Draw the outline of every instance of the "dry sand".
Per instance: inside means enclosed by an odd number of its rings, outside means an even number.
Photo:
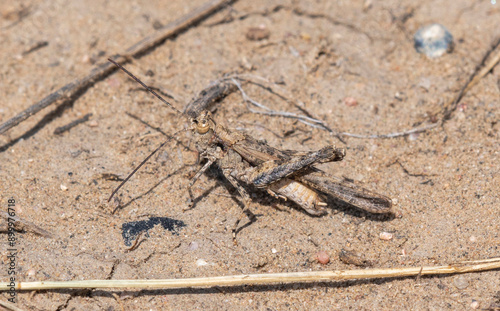
[[[239,93],[232,94],[216,107],[215,120],[232,128],[240,129],[281,149],[312,150],[331,143],[348,149],[345,161],[319,165],[334,176],[350,178],[395,199],[394,217],[379,217],[332,203],[325,217],[311,217],[289,202],[279,201],[260,191],[252,191],[252,211],[259,216],[256,222],[242,229],[234,246],[230,229],[241,213],[237,193],[214,168],[200,178],[193,189],[199,200],[194,208],[186,211],[189,179],[197,168],[195,153],[171,142],[117,194],[123,206],[113,213],[116,206],[105,201],[119,182],[102,177],[113,173],[123,178],[166,138],[141,120],[172,134],[188,124],[121,73],[115,73],[90,88],[69,107],[59,112],[52,106],[0,136],[0,207],[7,212],[7,199],[15,198],[17,215],[55,234],[51,239],[28,232],[18,234],[17,272],[20,280],[149,279],[194,277],[257,273],[347,269],[357,268],[338,259],[340,249],[352,250],[379,267],[414,267],[493,257],[500,255],[499,160],[499,65],[468,93],[445,125],[420,134],[394,139],[358,139],[345,137],[345,143],[328,133],[288,118],[251,114]],[[256,1],[238,1],[126,66],[141,78],[174,98],[170,101],[180,109],[209,83],[231,72],[249,73],[272,80],[305,104],[301,107],[337,131],[367,135],[392,133],[411,129],[459,91],[499,33],[500,7],[487,1]],[[94,66],[153,32],[156,25],[165,25],[201,5],[204,1],[46,1],[32,0],[0,3],[1,50],[0,123],[68,83],[87,74]],[[18,293],[18,306],[26,310],[123,310],[179,310],[183,309],[226,310],[252,309],[265,310],[465,310],[500,303],[500,270],[453,276],[266,286],[146,291],[64,290]],[[436,21],[446,26],[455,37],[455,51],[432,61],[414,50],[412,36],[419,27]],[[140,237],[141,243],[130,253],[122,235],[122,224],[164,216],[186,223],[175,235],[158,224]],[[255,86],[247,86],[248,95],[275,110],[302,113],[298,108]],[[55,129],[92,112],[90,120],[61,135],[53,135]],[[0,279],[7,280],[7,234],[2,234]],[[246,38],[250,28],[263,26],[269,31],[269,37],[255,42]],[[331,261],[324,266],[314,259],[320,250],[328,253]],[[378,238],[381,232],[393,233],[391,241]],[[184,146],[190,143],[190,135],[178,135]],[[30,52],[41,41],[43,46]]]

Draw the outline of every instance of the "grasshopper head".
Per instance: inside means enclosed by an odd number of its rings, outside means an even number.
[[[205,153],[212,143],[213,136],[215,124],[209,111],[203,110],[197,117],[192,119],[191,128],[193,132],[196,141],[195,145],[197,150],[201,153]]]
[[[210,112],[206,110],[205,110],[200,113],[200,115],[193,119],[192,118],[192,122],[191,127],[194,132],[201,135],[205,134],[211,130],[213,130],[214,123]]]

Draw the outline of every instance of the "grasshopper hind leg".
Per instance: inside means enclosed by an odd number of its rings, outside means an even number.
[[[323,201],[323,197],[309,187],[297,181],[287,178],[286,178],[270,184],[267,188],[267,191],[276,197],[279,198],[289,199],[298,205],[309,214],[315,216],[324,216],[327,212],[325,208],[328,205]]]
[[[236,234],[240,231],[245,227],[248,226],[256,221],[256,216],[251,211],[249,207],[250,203],[250,197],[248,193],[239,183],[236,178],[231,175],[232,169],[221,169],[224,175],[231,184],[231,185],[237,189],[242,198],[243,207],[242,212],[232,228],[233,240],[236,241]],[[244,226],[238,229],[239,224],[246,215],[249,218],[250,222]]]
[[[243,205],[242,212],[232,228],[233,236],[233,240],[236,244],[236,234],[244,228],[250,225],[256,221],[256,215],[252,213],[249,207],[251,201],[250,196],[244,187],[240,184],[239,180],[236,176],[248,166],[243,162],[241,157],[238,153],[231,149],[229,149],[225,155],[217,160],[217,164],[220,169],[225,177],[231,184],[235,188],[236,188],[241,197],[241,201]],[[245,215],[249,218],[250,222],[239,228],[238,226]]]

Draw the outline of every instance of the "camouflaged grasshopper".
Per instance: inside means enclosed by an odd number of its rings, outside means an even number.
[[[372,213],[391,213],[392,200],[386,196],[373,192],[341,179],[328,175],[314,166],[313,164],[340,161],[345,157],[345,149],[332,146],[327,146],[317,151],[307,152],[301,152],[290,150],[279,150],[238,131],[232,131],[215,122],[209,111],[198,109],[196,113],[182,113],[154,91],[116,62],[112,62],[151,93],[179,114],[184,116],[190,120],[196,148],[202,158],[208,160],[191,180],[188,189],[191,202],[194,201],[192,187],[198,178],[214,163],[219,167],[227,180],[237,189],[243,200],[245,212],[250,204],[250,197],[242,183],[265,189],[270,194],[275,197],[293,201],[309,214],[318,216],[327,213],[324,208],[327,204],[323,200],[321,193],[346,202],[354,206]],[[167,140],[154,151],[114,190],[109,199],[125,184],[139,168],[143,165],[162,147],[166,144]],[[186,115],[196,114],[190,118]]]

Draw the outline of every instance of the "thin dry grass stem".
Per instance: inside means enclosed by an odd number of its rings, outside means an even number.
[[[301,122],[310,126],[327,130],[333,132],[323,121],[304,115],[302,115],[285,111],[276,111],[254,100],[247,95],[241,86],[241,85],[235,78],[231,78],[231,80],[238,88],[241,93],[244,100],[249,103],[265,111],[256,110],[249,107],[247,108],[253,113],[274,116],[280,116],[282,117],[296,119]]]
[[[255,274],[248,274],[228,276],[194,278],[153,280],[95,280],[73,281],[62,281],[22,282],[16,283],[16,290],[31,290],[93,288],[133,288],[137,289],[207,287],[258,285],[286,283],[323,282],[352,280],[357,279],[368,279],[397,278],[415,276],[456,274],[461,273],[469,273],[496,269],[500,269],[500,257],[490,259],[453,263],[448,265],[406,268],[369,269],[344,270],[283,273]],[[0,290],[9,290],[9,283],[0,283]]]
[[[221,81],[229,79],[236,85],[241,93],[244,100],[265,111],[256,110],[249,107],[248,109],[253,113],[274,116],[278,116],[296,119],[305,124],[312,127],[326,130],[333,133],[337,136],[345,136],[354,138],[369,139],[394,138],[405,136],[426,131],[433,128],[438,127],[437,123],[432,124],[418,128],[414,128],[406,131],[389,133],[390,134],[382,134],[366,135],[350,133],[347,132],[335,133],[324,121],[306,116],[284,111],[276,111],[254,100],[247,95],[237,80],[249,81],[253,83],[261,86],[269,90],[274,94],[280,97],[286,101],[291,103],[290,96],[287,91],[264,78],[255,75],[243,74],[229,76]],[[295,103],[303,106],[303,103],[298,101]],[[265,83],[265,85],[260,85],[257,81]]]
[[[456,109],[458,104],[466,93],[468,91],[474,86],[487,74],[500,62],[500,50],[493,54],[494,51],[499,48],[500,44],[500,37],[497,37],[491,46],[474,72],[469,78],[468,80],[458,93],[444,105],[444,106],[434,113],[434,115],[442,114],[441,121],[443,123],[451,118],[451,116]],[[487,62],[486,62],[488,58],[491,59]]]
[[[389,133],[390,134],[368,135],[364,135],[348,133],[346,132],[340,133],[340,135],[345,136],[356,138],[374,139],[385,138],[394,138],[398,137],[407,136],[413,134],[424,132],[428,130],[436,127],[440,124],[437,123],[433,123],[435,124],[431,124],[418,128],[416,128],[401,132]]]

